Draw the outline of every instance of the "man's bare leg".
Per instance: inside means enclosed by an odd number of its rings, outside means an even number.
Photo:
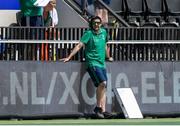
[[[105,112],[106,97],[106,93],[105,95],[106,90],[105,83],[107,82],[103,82],[100,84],[99,85],[97,88],[96,92],[97,106],[98,107],[102,108],[102,111]]]

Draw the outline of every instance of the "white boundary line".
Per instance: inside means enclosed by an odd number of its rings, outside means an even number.
[[[180,40],[137,40],[139,41],[135,40],[122,40],[124,41],[120,40],[122,41],[110,41],[107,43],[114,44],[180,44]],[[0,40],[0,43],[55,43],[59,44],[57,43],[65,44],[69,43],[70,44],[75,44],[79,42],[77,39],[77,41],[75,40],[70,41],[72,40]]]

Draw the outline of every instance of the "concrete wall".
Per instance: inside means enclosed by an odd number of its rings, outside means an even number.
[[[58,26],[63,27],[86,27],[88,26],[86,21],[76,12],[72,9],[74,8],[72,8],[63,1],[65,0],[58,0],[57,3],[57,9],[59,17],[59,22]]]

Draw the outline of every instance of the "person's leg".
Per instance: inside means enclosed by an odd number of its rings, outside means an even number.
[[[102,18],[103,14],[102,16],[103,10],[102,9],[96,8],[95,11],[95,16],[99,16],[102,20],[103,16]]]
[[[96,114],[98,118],[104,118],[103,112],[105,112],[106,99],[106,95],[105,94],[107,85],[106,84],[107,80],[106,71],[104,68],[96,67],[91,67],[87,69],[88,72],[91,78],[94,83],[95,87],[97,87],[96,90],[96,99],[97,104],[94,110],[94,111]]]
[[[87,0],[81,0],[81,7],[83,15],[87,14],[86,13],[87,5]]]
[[[38,51],[39,51],[38,49],[37,51],[35,50],[40,48],[39,45],[40,44],[29,44],[28,48],[30,48],[30,50],[28,54],[30,54],[30,57],[29,58],[33,60],[39,60],[39,56],[40,58],[39,53]],[[41,16],[34,16],[30,17],[30,26],[37,27],[42,27],[43,25],[43,17]],[[38,39],[38,40],[42,38],[40,33],[39,31],[38,33],[36,29],[31,29],[31,31],[30,35],[31,39]]]
[[[43,26],[43,17],[41,16],[34,16],[30,17],[30,26],[35,26],[36,27]]]
[[[100,17],[102,21],[102,24],[105,26],[107,26],[108,22],[108,11],[105,9],[100,9],[96,8],[95,15]]]
[[[105,81],[101,83],[100,83],[98,87],[97,86],[96,95],[97,103],[97,107],[100,107],[102,110],[102,112],[105,112],[106,98],[106,82]]]
[[[105,91],[104,95],[102,99],[102,103],[101,104],[103,112],[107,111],[106,110],[106,88]]]
[[[107,25],[108,23],[108,11],[106,9],[102,9],[102,23],[103,25]]]

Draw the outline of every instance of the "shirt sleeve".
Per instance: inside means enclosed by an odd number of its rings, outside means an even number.
[[[87,44],[90,38],[91,34],[89,30],[87,32],[86,30],[80,40],[80,42],[85,43],[83,44]]]
[[[106,37],[106,44],[109,40],[109,36],[108,31],[107,29],[104,29],[104,33]]]

